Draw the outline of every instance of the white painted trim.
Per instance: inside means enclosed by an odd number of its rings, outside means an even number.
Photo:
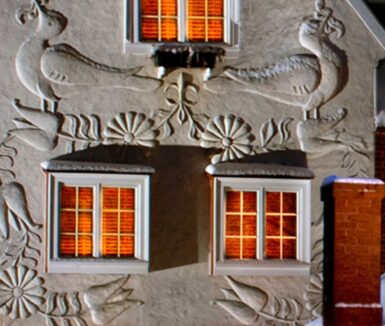
[[[347,0],[347,3],[350,5],[366,27],[373,36],[385,51],[385,31],[384,29],[370,10],[363,0]]]
[[[228,57],[234,58],[239,52],[239,32],[240,34],[239,22],[240,0],[224,0],[224,14],[225,18],[224,29],[224,43],[191,43],[185,42],[186,33],[187,29],[186,24],[186,14],[187,6],[184,2],[187,0],[178,0],[178,22],[179,26],[178,31],[178,39],[180,43],[175,42],[175,45],[181,45],[185,44],[198,45],[200,44],[205,45],[217,46],[225,49],[227,58]],[[140,23],[140,0],[124,0],[125,15],[124,32],[125,54],[151,55],[154,51],[154,47],[161,45],[167,45],[172,43],[154,42],[140,42],[140,33],[139,29]]]
[[[53,273],[147,273],[149,265],[149,233],[150,201],[150,175],[144,175],[113,174],[77,173],[60,173],[48,173],[48,217],[47,272]],[[136,210],[135,221],[135,259],[120,258],[108,259],[100,257],[100,190],[102,186],[121,186],[130,187],[135,189]],[[93,237],[94,243],[93,258],[60,258],[58,251],[59,244],[58,240],[59,230],[59,189],[60,183],[66,183],[78,186],[86,186],[93,187],[94,194],[93,221]]]
[[[309,275],[310,271],[311,251],[311,181],[302,179],[279,179],[257,178],[253,177],[245,178],[223,177],[214,177],[214,200],[213,235],[211,270],[213,274],[218,275]],[[245,191],[256,191],[258,198],[258,209],[257,213],[259,217],[264,216],[264,194],[266,190],[271,191],[288,191],[297,193],[297,260],[271,260],[263,259],[264,231],[264,218],[257,219],[257,256],[255,260],[244,260],[240,261],[232,260],[225,260],[224,255],[225,231],[225,188],[233,188]]]

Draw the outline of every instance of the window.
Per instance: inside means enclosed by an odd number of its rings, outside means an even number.
[[[149,175],[72,173],[49,173],[49,247],[48,271],[64,273],[78,272],[93,273],[143,273],[148,270],[149,226]]]
[[[138,49],[149,49],[148,45],[160,43],[210,43],[233,46],[236,42],[235,37],[235,29],[237,18],[236,12],[238,0],[126,0],[126,39],[131,50],[136,49],[131,45],[139,44]]]
[[[308,273],[310,260],[310,181],[297,179],[239,178],[229,177],[214,177],[214,202],[212,258],[212,274],[263,274],[267,272],[271,275],[277,274]]]

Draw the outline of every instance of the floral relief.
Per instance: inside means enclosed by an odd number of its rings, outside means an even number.
[[[147,147],[155,147],[157,143],[156,139],[159,132],[152,130],[154,123],[151,119],[146,119],[146,116],[142,113],[128,112],[124,114],[120,112],[113,120],[109,121],[104,132],[105,139],[104,144],[131,145],[139,145]]]
[[[312,312],[313,317],[320,317],[322,313],[322,304],[323,282],[323,274],[321,273],[311,275],[310,280],[306,287],[306,291],[303,296],[306,303],[306,309]]]
[[[20,265],[11,267],[4,271],[0,271],[0,310],[1,314],[8,316],[12,319],[18,319],[20,318],[25,319],[38,311],[40,306],[45,302],[44,296],[46,289],[42,286],[44,282],[44,278],[37,276],[37,271],[29,269],[25,266],[20,264]]]
[[[207,124],[206,129],[201,138],[200,145],[204,148],[219,148],[222,152],[214,155],[211,159],[213,164],[224,161],[232,160],[237,158],[241,158],[247,155],[251,155],[253,152],[252,144],[254,137],[251,133],[251,127],[241,118],[230,114],[225,116],[217,116]]]

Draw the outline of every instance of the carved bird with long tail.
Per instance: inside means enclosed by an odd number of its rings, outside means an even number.
[[[62,86],[81,88],[93,87],[110,88],[125,88],[140,91],[150,91],[159,87],[161,82],[156,79],[135,75],[141,68],[122,69],[98,63],[83,55],[69,44],[50,44],[51,39],[60,35],[66,27],[67,23],[66,17],[57,11],[47,9],[42,0],[32,0],[32,4],[29,10],[18,12],[18,19],[21,24],[25,22],[24,16],[28,14],[29,20],[38,17],[38,26],[35,32],[21,45],[16,57],[16,69],[19,79],[28,90],[41,98],[43,102],[42,109],[45,110],[49,101],[53,104],[52,110],[55,111],[55,105],[61,98],[57,90]]]
[[[309,117],[309,112],[313,112],[313,118],[318,119],[320,107],[340,92],[346,84],[348,72],[346,54],[330,41],[330,35],[337,32],[337,38],[343,37],[344,31],[344,25],[332,16],[332,9],[325,7],[325,0],[317,0],[315,5],[316,9],[314,15],[303,20],[299,28],[299,43],[313,54],[296,54],[270,66],[259,69],[247,69],[225,68],[223,75],[207,80],[205,84],[206,89],[219,93],[224,89],[230,89],[234,91],[253,93],[283,103],[301,107],[306,121]]]

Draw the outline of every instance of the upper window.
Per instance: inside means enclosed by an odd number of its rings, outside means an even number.
[[[49,183],[48,196],[49,200],[48,213],[49,242],[48,263],[48,272],[67,273],[75,272],[94,273],[143,273],[148,271],[149,239],[149,175],[76,173],[48,173]]]
[[[310,206],[310,180],[304,179],[275,178],[243,177],[231,177],[227,176],[218,176],[213,178],[213,222],[211,272],[215,274],[267,274],[271,275],[294,274],[304,274],[309,272],[311,219]],[[242,168],[238,168],[237,175]]]
[[[127,8],[126,31],[127,40],[130,44],[147,43],[174,43],[178,42],[187,43],[215,43],[233,45],[235,36],[234,29],[236,17],[235,10],[237,0],[126,0]]]

